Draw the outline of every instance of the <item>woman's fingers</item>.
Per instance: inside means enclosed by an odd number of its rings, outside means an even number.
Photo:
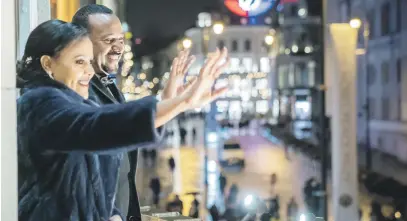
[[[203,99],[200,103],[205,104],[210,103],[218,98],[228,91],[228,87],[226,86],[218,89],[214,89],[216,90],[212,91],[212,93],[208,93]]]
[[[187,82],[184,86],[184,90],[186,90],[190,89],[191,86],[196,82],[197,78],[198,77],[194,77],[193,79]]]
[[[224,71],[226,67],[227,68],[229,66],[230,62],[230,59],[231,58],[227,57],[225,62],[219,66],[218,66],[214,72],[214,77],[215,81]]]
[[[211,101],[215,100],[216,99],[228,91],[229,87],[228,89],[228,86],[224,86],[226,87],[222,87],[218,89],[216,89],[212,92],[211,97]]]
[[[227,48],[223,48],[216,60],[214,65],[212,67],[210,71],[211,75],[215,75],[216,71],[217,73],[218,67],[219,67],[223,65],[226,61],[228,56],[228,52]]]
[[[195,61],[196,60],[195,56],[189,56],[187,60],[185,62],[183,68],[182,73],[186,74],[188,70],[189,70],[191,66]]]

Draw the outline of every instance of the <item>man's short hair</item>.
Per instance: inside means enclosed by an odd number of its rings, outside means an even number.
[[[89,30],[89,16],[95,14],[109,14],[109,15],[113,14],[113,11],[107,7],[103,5],[95,4],[88,4],[88,5],[81,7],[75,14],[72,19],[72,23],[83,27]]]

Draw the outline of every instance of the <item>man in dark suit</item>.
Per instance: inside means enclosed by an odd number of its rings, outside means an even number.
[[[94,62],[93,66],[96,74],[92,77],[89,98],[95,101],[101,105],[123,103],[125,99],[121,91],[114,82],[114,77],[117,72],[120,59],[124,51],[124,35],[120,21],[118,17],[114,15],[112,10],[102,5],[92,4],[83,7],[77,11],[72,20],[73,23],[81,26],[89,30],[91,40],[93,44],[94,58]],[[127,220],[141,220],[140,206],[137,194],[135,181],[138,151],[134,151],[130,153],[125,154],[120,173],[117,193],[116,198],[116,206],[123,214],[127,209]],[[190,56],[188,52],[181,52],[178,57],[174,60],[169,80],[161,96],[162,100],[173,98],[177,94],[178,85],[182,85],[183,78],[190,65],[195,59]],[[111,218],[112,221],[121,220],[121,216],[115,216]]]

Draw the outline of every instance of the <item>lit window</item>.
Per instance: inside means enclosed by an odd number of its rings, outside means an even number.
[[[244,70],[246,71],[244,72],[250,72],[252,68],[253,62],[252,63],[252,58],[243,58],[242,62]]]
[[[259,69],[257,64],[253,64],[252,71],[253,72],[258,72]]]
[[[263,78],[264,79],[257,79],[256,82],[256,89],[266,89],[267,87],[267,79]]]
[[[233,91],[233,96],[238,97],[239,97],[241,93],[240,88],[240,78],[235,77],[235,78],[232,79],[234,80],[229,81],[231,84],[232,90],[230,91]]]
[[[220,89],[218,88],[224,87],[228,85],[228,79],[224,78],[219,79],[217,80],[215,85],[215,89]]]
[[[262,57],[260,60],[260,71],[263,72],[267,73],[270,72],[270,61],[268,57]]]
[[[240,101],[231,101],[229,109],[229,115],[231,120],[240,119],[241,117],[242,110],[241,106]]]
[[[252,91],[252,95],[253,97],[257,97],[258,96],[258,92],[257,89],[253,89]]]
[[[252,112],[254,108],[253,107],[253,102],[249,102],[251,101],[247,102],[242,102],[242,111],[245,112]]]
[[[284,88],[288,86],[288,79],[287,81],[288,73],[288,66],[286,65],[282,65],[278,67],[278,87],[280,88]]]
[[[240,67],[240,59],[238,58],[231,58],[230,61],[230,67],[232,72],[238,72]]]
[[[268,109],[269,109],[268,105],[268,101],[266,100],[259,100],[261,101],[257,101],[256,104],[256,112],[259,113],[263,113],[261,114],[267,113]]]
[[[227,111],[228,109],[229,102],[227,101],[217,101],[216,104],[217,112],[222,113]]]
[[[315,61],[311,61],[309,62],[308,63],[308,82],[310,87],[314,86],[315,84],[315,68],[316,66]]]

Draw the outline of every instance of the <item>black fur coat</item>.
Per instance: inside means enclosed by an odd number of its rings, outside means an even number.
[[[66,86],[48,78],[44,78],[26,84],[22,91],[22,95],[17,101],[18,156],[19,166],[19,221],[52,221],[56,220],[79,221],[107,221],[111,216],[120,214],[114,205],[118,174],[123,152],[152,145],[157,146],[160,137],[154,126],[154,120],[157,100],[153,97],[148,97],[135,101],[122,104],[106,105],[99,107],[91,101],[84,99]]]

